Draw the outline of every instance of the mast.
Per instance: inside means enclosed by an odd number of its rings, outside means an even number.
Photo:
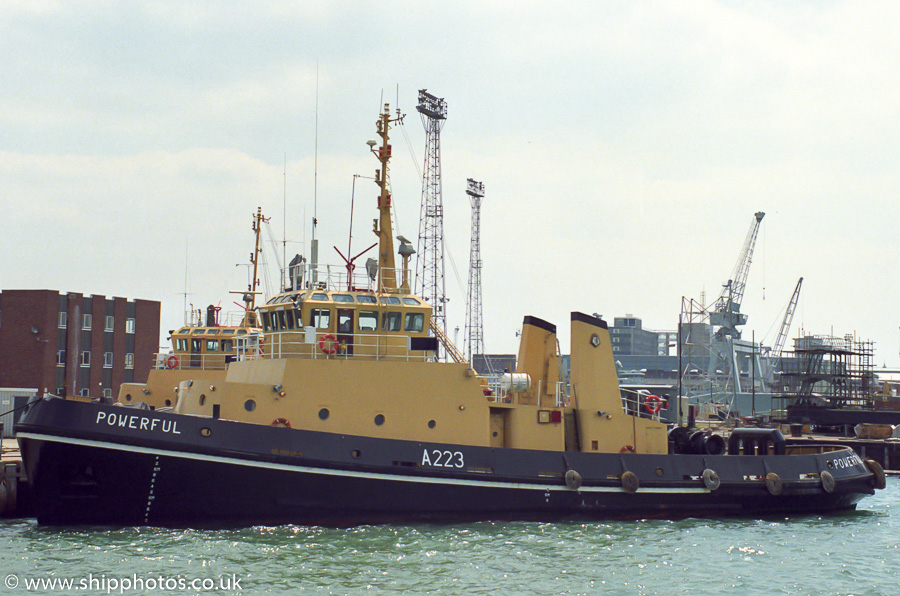
[[[261,207],[259,207],[253,221],[252,228],[255,234],[255,245],[253,253],[251,254],[252,274],[251,280],[248,286],[248,291],[242,296],[245,304],[245,315],[241,323],[241,327],[254,327],[258,326],[258,322],[255,307],[255,297],[257,293],[258,281],[258,270],[259,256],[261,252],[260,242],[261,232],[261,225],[269,220],[261,214]]]
[[[389,142],[389,128],[392,123],[401,123],[404,117],[398,108],[395,118],[391,118],[389,104],[385,103],[383,112],[376,123],[377,134],[381,137],[381,146],[376,150],[374,140],[367,141],[371,150],[379,160],[381,167],[375,171],[375,182],[380,188],[378,202],[379,218],[374,221],[374,232],[379,239],[378,274],[378,291],[397,293],[397,281],[393,243],[393,229],[391,217],[391,195],[389,179],[389,161],[391,157],[391,146]]]

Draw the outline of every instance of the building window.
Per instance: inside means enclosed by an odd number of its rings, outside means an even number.
[[[104,388],[102,393],[103,397],[108,398],[112,398],[112,389],[110,388]]]
[[[105,319],[105,331],[108,332],[112,332],[114,329],[114,317],[112,316],[106,316]]]
[[[85,388],[82,388],[80,391],[80,395],[83,397],[89,397],[89,389]]]
[[[126,333],[132,334],[135,333],[135,319],[133,318],[127,318],[126,321]]]
[[[65,366],[66,351],[64,350],[58,350],[57,353],[57,366]]]
[[[104,360],[103,367],[106,368],[112,368],[113,360],[113,353],[111,352],[104,352]]]
[[[134,354],[132,353],[126,353],[125,356],[125,368],[128,369],[133,369],[134,365]]]
[[[92,315],[90,314],[84,314],[83,317],[83,322],[82,329],[85,330],[90,330],[92,325]]]
[[[63,311],[64,312],[59,312],[59,315],[58,328],[63,329],[67,328],[67,312]]]
[[[81,366],[84,367],[90,367],[90,359],[91,361],[90,355],[91,357],[90,351],[82,351],[81,354]]]

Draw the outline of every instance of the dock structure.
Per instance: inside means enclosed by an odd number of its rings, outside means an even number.
[[[31,515],[31,494],[17,440],[4,437],[0,451],[0,518],[26,517]]]

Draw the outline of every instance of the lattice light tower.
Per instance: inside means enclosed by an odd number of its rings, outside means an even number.
[[[444,258],[442,188],[441,178],[440,133],[447,117],[447,104],[443,98],[438,98],[424,90],[419,90],[417,110],[420,114],[426,133],[426,143],[416,270],[416,293],[430,303],[433,309],[432,320],[444,333],[447,329],[446,314],[446,296]]]
[[[482,262],[480,250],[480,214],[481,206],[484,195],[484,184],[468,178],[466,192],[469,197],[472,208],[472,218],[468,290],[466,310],[465,336],[466,356],[467,360],[471,364],[475,354],[485,354],[484,347],[481,274]]]

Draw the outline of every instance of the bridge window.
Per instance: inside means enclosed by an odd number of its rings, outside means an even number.
[[[231,339],[225,339],[221,340],[221,348],[223,352],[229,352],[233,351],[233,340]]]
[[[353,302],[353,296],[349,295],[336,294],[332,296],[333,300],[337,302]]]
[[[386,312],[383,319],[382,330],[389,331],[400,331],[402,320],[402,313],[398,312]]]
[[[338,314],[338,327],[337,331],[340,333],[352,333],[353,331],[352,324],[353,320],[352,311],[343,311],[339,309]]]
[[[265,310],[262,314],[263,325],[265,333],[272,331],[271,318],[271,313]]]
[[[313,293],[310,299],[312,300],[323,301],[328,301],[328,295],[324,293]]]
[[[287,329],[295,329],[295,315],[293,310],[288,310],[285,315],[286,317]]]
[[[310,314],[310,325],[318,329],[328,329],[330,325],[330,309],[311,309]]]
[[[375,331],[378,327],[378,313],[375,311],[359,311],[359,331]]]
[[[403,299],[403,303],[407,305],[412,305],[416,306],[420,305],[420,303],[417,299],[410,297],[404,297]]]
[[[370,304],[375,304],[377,301],[374,296],[366,295],[357,295],[357,301],[361,303]]]
[[[405,330],[411,332],[422,332],[424,327],[424,313],[407,313],[405,319]]]
[[[214,339],[208,339],[206,343],[206,352],[217,352],[219,349],[219,342]]]

